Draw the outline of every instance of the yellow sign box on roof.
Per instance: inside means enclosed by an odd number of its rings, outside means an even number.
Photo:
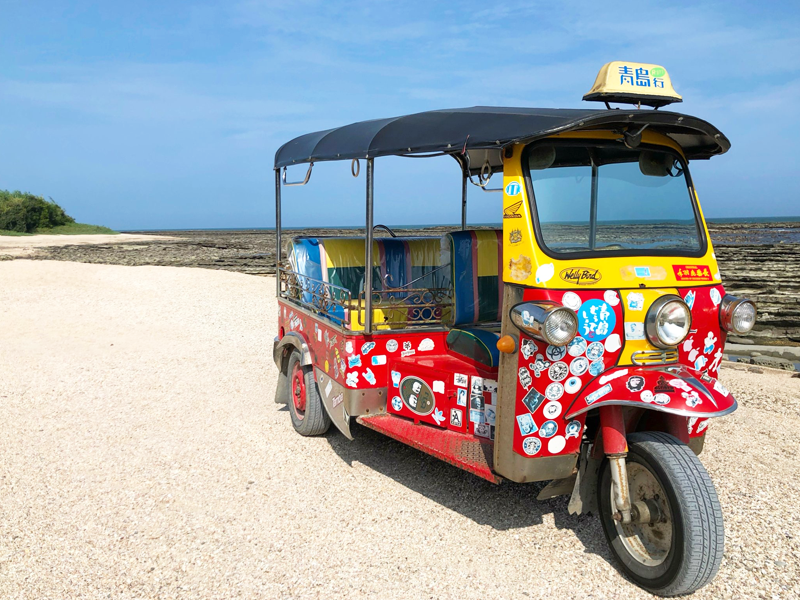
[[[660,65],[620,61],[614,61],[606,64],[600,69],[594,84],[590,91],[583,96],[583,100],[630,103],[658,107],[682,101],[682,98],[673,88],[668,72]]]

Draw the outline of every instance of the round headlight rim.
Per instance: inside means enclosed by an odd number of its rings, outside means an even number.
[[[550,308],[545,312],[542,324],[542,336],[547,343],[554,346],[563,347],[569,344],[577,334],[578,330],[578,321],[576,313],[568,307],[559,304]],[[557,343],[547,337],[547,322],[556,312],[563,312],[570,315],[570,319],[573,331],[571,336],[563,343]]]
[[[689,335],[691,331],[692,321],[692,314],[691,310],[684,300],[679,296],[675,294],[665,294],[654,301],[648,310],[645,320],[645,333],[648,340],[652,345],[662,350],[673,349],[677,348]],[[673,302],[677,302],[684,307],[688,316],[688,326],[686,334],[682,339],[673,344],[669,344],[662,341],[658,334],[658,329],[657,324],[659,316],[666,306]]]
[[[553,300],[530,300],[516,303],[510,310],[511,323],[525,334],[545,343],[557,346],[566,346],[578,333],[578,320],[575,311]],[[546,322],[555,313],[562,310],[568,312],[573,331],[571,336],[562,344],[553,342],[546,334]],[[530,322],[525,323],[522,315],[523,310],[528,310]]]
[[[746,335],[752,331],[757,320],[758,312],[755,302],[747,298],[740,298],[729,294],[725,294],[720,305],[720,325],[724,331],[738,335]],[[733,324],[734,320],[733,317],[736,310],[744,304],[748,304],[752,306],[755,314],[753,322],[753,327],[746,331],[741,331],[734,328]]]

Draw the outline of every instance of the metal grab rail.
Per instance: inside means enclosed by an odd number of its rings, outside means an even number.
[[[304,180],[297,182],[286,182],[287,174],[287,167],[283,167],[283,171],[282,176],[283,185],[287,187],[296,186],[302,186],[307,184],[310,179],[314,163],[310,162],[307,172],[305,176]]]
[[[280,266],[279,271],[279,296],[297,303],[304,307],[322,315],[343,326],[348,326],[349,311],[355,308],[350,290],[340,286],[312,278]],[[343,312],[341,317],[330,312],[336,308],[341,308]]]
[[[372,291],[372,310],[381,310],[383,314],[383,322],[374,323],[375,328],[386,328],[387,326],[403,324],[410,325],[440,325],[447,315],[447,311],[453,304],[450,288],[426,288],[413,289],[403,287]],[[358,297],[359,306],[353,309],[358,311],[358,324],[364,326],[363,312],[361,308],[365,303],[365,294],[363,290]]]

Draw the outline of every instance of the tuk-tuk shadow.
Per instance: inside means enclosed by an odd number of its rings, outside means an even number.
[[[613,563],[599,520],[593,515],[570,515],[567,509],[569,497],[564,496],[540,502],[535,498],[547,482],[524,484],[506,482],[496,485],[365,427],[352,423],[351,429],[355,439],[351,442],[332,427],[326,437],[335,453],[348,464],[359,463],[385,476],[435,502],[477,523],[499,531],[521,529],[543,524],[543,515],[552,514],[556,528],[572,530],[584,545],[586,552],[597,554]]]

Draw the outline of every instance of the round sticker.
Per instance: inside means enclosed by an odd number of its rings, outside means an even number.
[[[416,377],[409,376],[401,380],[400,385],[400,395],[405,405],[413,412],[420,415],[427,415],[433,412],[435,404],[433,393],[427,383]]]
[[[667,394],[663,393],[659,393],[654,395],[653,400],[656,404],[663,406],[670,403],[670,398]]]
[[[579,437],[581,432],[582,427],[579,421],[574,420],[567,424],[565,430],[566,438],[575,437]]]
[[[386,348],[387,352],[395,352],[398,348],[398,343],[396,340],[392,339],[386,342]]]
[[[582,304],[578,312],[579,326],[579,330],[584,338],[590,342],[603,340],[613,332],[616,324],[616,315],[613,308],[608,305],[604,300],[597,299],[588,300]]]
[[[589,366],[589,362],[587,358],[582,356],[580,356],[574,359],[573,359],[570,365],[570,371],[573,375],[577,376],[581,376],[588,370]]]
[[[571,292],[567,292],[562,296],[562,301],[563,305],[575,311],[579,309],[581,305],[581,300],[577,293]]]
[[[643,390],[640,395],[640,399],[645,402],[653,402],[654,397],[652,392],[648,390]]]
[[[568,344],[567,348],[570,356],[576,357],[582,355],[586,351],[587,347],[587,342],[583,337],[577,336]]]
[[[540,451],[541,447],[541,441],[537,438],[533,437],[529,437],[524,439],[522,444],[523,450],[527,455],[531,456],[536,455]]]
[[[604,370],[604,364],[602,359],[599,359],[592,362],[589,367],[589,373],[593,376],[597,376],[601,374]]]
[[[619,334],[614,333],[609,336],[606,340],[604,344],[605,350],[611,352],[615,352],[621,348],[621,340]]]
[[[392,399],[392,408],[396,411],[400,411],[402,408],[402,401],[400,397],[395,395]]]
[[[545,394],[548,399],[553,400],[557,400],[563,395],[564,391],[564,386],[560,383],[554,382],[547,386]]]
[[[516,196],[520,194],[521,190],[521,186],[518,181],[513,181],[508,183],[505,187],[505,191],[506,195],[511,196]]]
[[[607,290],[604,294],[604,300],[611,306],[617,306],[620,301],[619,297],[616,291],[612,290]]]
[[[559,361],[565,356],[567,351],[565,347],[549,345],[546,350],[546,355],[549,360],[554,361]]]
[[[539,430],[539,435],[543,438],[550,438],[556,434],[558,427],[554,420],[548,420],[543,424]]]
[[[563,380],[567,377],[569,373],[569,369],[565,362],[555,362],[548,368],[548,373],[552,381],[559,382]]]
[[[641,376],[635,375],[629,377],[626,384],[627,389],[632,392],[640,392],[644,389],[645,385],[645,379]]]
[[[562,406],[559,402],[555,401],[551,401],[546,404],[543,410],[544,416],[549,419],[554,419],[560,415],[562,411]]]
[[[559,435],[560,436],[553,437],[548,443],[548,451],[552,454],[558,454],[563,450],[566,445],[566,441],[564,437]]]
[[[581,386],[581,381],[579,377],[572,376],[566,380],[564,386],[564,390],[568,393],[572,394],[578,392]]]
[[[710,294],[710,298],[714,306],[718,306],[721,302],[721,297],[720,293],[717,288],[712,288],[709,293]]]
[[[592,342],[588,347],[586,351],[586,355],[589,360],[592,361],[596,360],[603,356],[604,352],[604,347],[602,343],[598,342]]]
[[[655,67],[650,69],[650,75],[655,78],[659,78],[664,76],[666,73],[665,69],[661,67]]]

